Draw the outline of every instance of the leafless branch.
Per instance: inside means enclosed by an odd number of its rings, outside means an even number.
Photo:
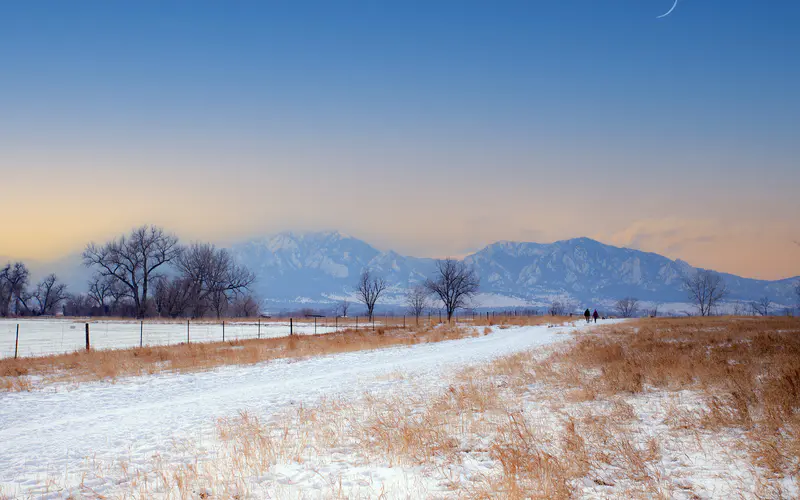
[[[387,287],[386,281],[382,278],[372,276],[369,270],[364,270],[360,276],[357,286],[357,292],[362,303],[366,306],[369,319],[372,320],[375,305],[380,297]]]
[[[696,306],[701,316],[709,316],[712,312],[720,300],[727,296],[728,290],[723,278],[719,274],[706,270],[699,270],[684,277],[684,287],[686,288],[689,298]]]
[[[437,261],[437,269],[435,277],[426,281],[425,286],[431,294],[437,295],[444,305],[447,312],[448,321],[450,321],[454,312],[468,304],[466,302],[478,292],[480,280],[476,272],[464,262],[449,258]]]

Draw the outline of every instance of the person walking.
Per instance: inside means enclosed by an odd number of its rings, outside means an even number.
[[[597,322],[599,315],[596,309],[595,309],[593,313],[594,323],[598,323]]]
[[[584,317],[585,317],[587,323],[589,323],[591,314],[590,310],[587,308],[584,313]]]

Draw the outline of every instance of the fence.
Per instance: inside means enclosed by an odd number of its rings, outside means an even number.
[[[206,320],[170,320],[158,319],[138,320],[90,318],[32,318],[0,319],[0,358],[39,356],[66,353],[87,349],[120,349],[150,346],[173,345],[183,343],[215,342],[273,338],[295,335],[327,334],[350,329],[354,330],[373,331],[377,329],[394,329],[430,325],[446,322],[446,315],[438,312],[427,312],[418,319],[411,316],[376,315],[371,322],[365,317],[341,317],[242,319],[212,321]],[[485,313],[463,312],[452,319],[457,323],[474,322],[479,319],[488,321],[499,316],[517,316],[515,312],[497,312]]]

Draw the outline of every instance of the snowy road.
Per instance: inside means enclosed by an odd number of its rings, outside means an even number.
[[[88,456],[103,462],[124,459],[133,466],[143,465],[157,452],[170,459],[170,443],[187,438],[200,443],[214,434],[215,419],[246,410],[260,416],[269,415],[289,405],[316,401],[322,396],[360,394],[366,391],[385,391],[395,382],[381,375],[401,372],[434,387],[446,383],[441,377],[467,364],[484,362],[496,357],[565,339],[557,334],[575,329],[571,327],[550,328],[539,326],[496,330],[489,335],[437,343],[350,353],[299,360],[283,360],[248,366],[232,366],[195,374],[170,374],[124,379],[116,383],[98,382],[84,384],[72,389],[61,387],[44,392],[0,394],[0,492],[6,494],[39,493],[47,478],[56,478],[59,484],[77,482]]]

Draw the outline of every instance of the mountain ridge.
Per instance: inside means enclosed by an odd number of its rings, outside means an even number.
[[[503,240],[485,246],[461,259],[475,268],[481,278],[481,293],[499,308],[506,297],[509,305],[543,306],[558,296],[575,303],[608,303],[625,296],[633,296],[652,303],[670,303],[686,305],[687,297],[682,287],[682,277],[695,267],[680,259],[673,260],[656,253],[605,244],[585,236],[548,243],[522,242]],[[387,305],[400,306],[405,289],[422,281],[433,272],[436,259],[403,255],[393,250],[381,251],[364,241],[338,231],[311,232],[281,232],[233,245],[231,250],[238,261],[250,267],[257,274],[256,293],[273,305],[290,307],[297,303],[327,305],[346,297],[354,298],[353,291],[358,274],[366,267],[385,278],[389,284],[385,301]],[[727,273],[719,273],[727,279],[731,301],[752,301],[766,295],[780,305],[792,304],[794,284],[798,277],[770,281],[742,277]]]

